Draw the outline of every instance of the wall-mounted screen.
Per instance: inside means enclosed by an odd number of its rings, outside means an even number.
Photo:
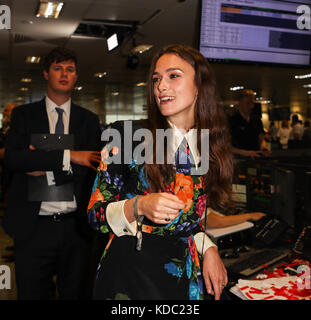
[[[202,0],[201,11],[200,46],[200,50],[203,55],[211,61],[224,62],[264,63],[297,66],[310,66],[311,30],[307,29],[309,23],[303,23],[304,28],[301,30],[301,25],[297,24],[298,19],[304,18],[301,13],[297,13],[298,6],[304,6],[311,9],[311,0],[280,1],[274,0]],[[303,12],[305,22],[307,22],[308,16],[308,10]]]

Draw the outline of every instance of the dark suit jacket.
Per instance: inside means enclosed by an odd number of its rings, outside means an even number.
[[[11,126],[6,143],[5,162],[14,173],[10,185],[8,196],[8,202],[4,217],[3,226],[6,232],[16,240],[26,240],[31,234],[35,226],[40,208],[42,202],[28,201],[28,176],[25,172],[38,171],[54,171],[56,185],[60,185],[72,181],[74,182],[74,191],[78,208],[78,212],[76,221],[80,231],[86,236],[90,236],[90,230],[87,221],[87,216],[86,209],[90,196],[95,174],[92,170],[86,167],[72,164],[73,173],[71,176],[62,171],[63,155],[63,150],[48,151],[38,150],[32,151],[29,149],[31,134],[36,133],[49,133],[49,123],[45,103],[45,99],[37,102],[21,106],[12,111]],[[69,133],[74,135],[74,150],[100,150],[100,128],[98,118],[95,114],[85,109],[71,103],[69,129]]]

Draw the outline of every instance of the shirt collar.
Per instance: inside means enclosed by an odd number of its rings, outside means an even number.
[[[47,96],[46,95],[46,99],[45,99],[47,111],[49,113],[55,110],[56,107],[60,108],[64,110],[65,114],[69,114],[71,105],[71,98],[70,98],[63,104],[59,106],[54,102]]]
[[[172,150],[175,154],[177,150],[184,138],[186,139],[188,144],[196,166],[198,165],[200,160],[200,156],[199,152],[197,148],[197,130],[193,129],[191,129],[187,132],[184,131],[177,128],[173,123],[168,120],[167,119],[169,126],[173,129]]]

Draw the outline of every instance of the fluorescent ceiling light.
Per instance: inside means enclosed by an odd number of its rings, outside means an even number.
[[[36,17],[51,18],[57,19],[58,18],[61,11],[64,3],[63,2],[41,1],[40,2],[40,3],[38,11]]]
[[[311,84],[307,84],[302,86],[305,88],[311,88]]]
[[[39,63],[41,58],[38,56],[27,56],[26,59],[26,63]]]
[[[138,45],[134,47],[131,51],[133,53],[140,53],[140,54],[145,52],[152,48],[153,46],[154,45],[143,44],[142,45]]]
[[[311,74],[306,74],[304,75],[297,75],[296,74],[295,79],[302,79],[311,78]]]
[[[107,37],[107,41],[108,51],[111,51],[119,46],[119,42],[118,37],[116,33],[113,34],[113,35],[108,38]]]
[[[260,98],[256,98],[255,100],[263,104],[269,104],[272,102],[270,100],[266,100],[262,97],[258,97]]]
[[[235,86],[237,87],[232,87],[231,86],[230,91],[235,91],[242,90],[245,88],[242,86]]]

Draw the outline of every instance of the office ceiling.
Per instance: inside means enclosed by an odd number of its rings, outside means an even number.
[[[145,81],[151,57],[160,46],[172,43],[180,43],[197,47],[199,35],[200,0],[66,0],[58,20],[39,18],[35,16],[39,0],[1,0],[0,4],[8,5],[11,9],[11,30],[0,30],[0,106],[4,106],[8,103],[19,103],[31,101],[41,98],[45,91],[45,82],[42,76],[41,65],[25,64],[25,57],[29,55],[43,55],[56,46],[65,46],[77,52],[79,61],[79,79],[77,85],[84,88],[74,93],[74,99],[86,107],[102,114],[107,106],[104,102],[106,97],[116,91],[120,92],[118,99],[123,100],[125,106],[133,94],[133,88],[137,83]],[[242,86],[252,88],[266,100],[271,100],[274,105],[292,106],[306,110],[311,109],[311,101],[303,84],[311,83],[311,79],[295,80],[294,75],[309,73],[310,69],[299,69],[278,67],[220,64],[213,64],[213,68],[216,75],[221,100],[226,105],[236,103],[236,97],[229,87]],[[128,41],[120,48],[112,52],[108,52],[105,39],[75,37],[73,34],[81,21],[86,19],[120,21],[139,21],[136,37],[136,44],[153,44],[153,49],[139,55],[139,63],[136,69],[126,68],[127,57],[133,47],[132,40]],[[29,77],[33,79],[31,83],[27,84],[22,83],[21,78]],[[93,76],[99,72],[107,72],[107,75],[100,79]],[[29,91],[21,91],[21,87],[27,87]],[[306,116],[311,117],[309,110]]]

